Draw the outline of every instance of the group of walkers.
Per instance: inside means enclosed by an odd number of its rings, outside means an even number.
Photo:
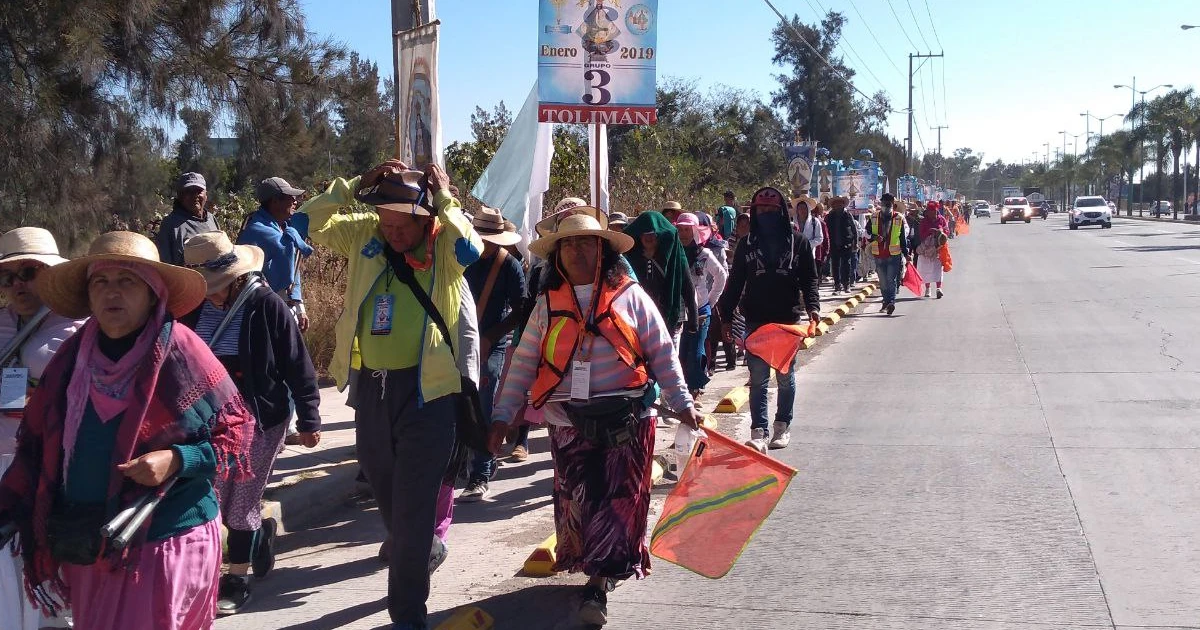
[[[80,628],[208,629],[215,615],[237,613],[251,600],[252,582],[272,571],[277,523],[261,518],[260,503],[276,457],[286,443],[315,447],[320,442],[319,388],[302,333],[308,327],[299,262],[319,244],[348,259],[343,310],[336,321],[330,373],[354,410],[358,460],[387,532],[378,554],[388,567],[388,611],[396,629],[426,629],[431,574],[444,562],[455,504],[484,500],[504,450],[517,462],[527,458],[530,423],[549,428],[558,570],[585,573],[579,618],[590,625],[607,622],[607,595],[619,582],[651,572],[646,539],[656,418],[661,415],[699,428],[705,390],[722,350],[726,370],[745,360],[751,376],[751,446],[760,451],[789,446],[796,374],[745,350],[745,340],[765,326],[816,323],[820,317],[820,283],[830,276],[834,295],[879,272],[886,313],[892,314],[902,266],[922,253],[899,202],[887,194],[866,221],[849,214],[847,198],[789,200],[780,188],[761,187],[742,209],[731,190],[712,216],[672,202],[632,217],[604,212],[568,196],[538,223],[528,244],[496,208],[465,214],[444,171],[433,164],[421,172],[393,159],[353,179],[339,178],[300,206],[303,191],[276,177],[259,183],[259,206],[233,243],[207,212],[205,179],[195,172],[180,177],[174,206],[153,241],[133,232],[110,232],[95,239],[85,256],[67,261],[44,228],[19,227],[0,238],[0,364],[29,390],[0,415],[0,541],[15,557],[0,557],[0,627],[25,630],[73,621]],[[918,225],[916,239],[943,245],[947,228],[935,211]],[[461,422],[476,399],[486,449]],[[779,405],[771,417],[766,390],[775,367]],[[224,574],[219,524],[228,529]],[[942,297],[941,276],[927,276]]]

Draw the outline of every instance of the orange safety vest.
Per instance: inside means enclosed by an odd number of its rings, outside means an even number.
[[[568,374],[575,354],[588,334],[599,334],[615,349],[620,360],[632,370],[625,387],[630,389],[643,386],[649,382],[649,376],[639,340],[633,328],[611,309],[616,298],[635,283],[627,278],[616,288],[602,282],[595,306],[593,323],[590,330],[585,318],[579,311],[572,287],[566,282],[556,289],[547,292],[548,318],[547,331],[542,341],[541,354],[531,394],[533,408],[541,408]]]

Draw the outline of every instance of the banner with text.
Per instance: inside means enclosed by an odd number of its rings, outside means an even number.
[[[656,71],[658,0],[628,0],[624,3],[612,0],[539,0],[539,56],[538,71],[539,121],[553,123],[647,125],[656,123]]]

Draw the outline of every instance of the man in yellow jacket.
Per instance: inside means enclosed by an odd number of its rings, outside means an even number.
[[[460,305],[468,289],[462,273],[481,256],[482,242],[450,192],[448,176],[434,164],[421,173],[393,159],[352,180],[335,179],[325,192],[308,201],[299,211],[309,216],[311,240],[349,258],[344,309],[335,327],[336,348],[329,370],[342,390],[348,385],[351,369],[360,370],[355,389],[357,455],[375,496],[390,539],[397,541],[389,555],[388,608],[396,628],[425,628],[431,570],[445,555],[445,545],[434,536],[435,509],[441,484],[455,441],[455,405],[452,395],[461,391],[460,374],[452,345],[418,301],[404,277],[410,273],[436,307],[449,331],[459,330]],[[374,206],[373,210],[357,207],[355,202]]]

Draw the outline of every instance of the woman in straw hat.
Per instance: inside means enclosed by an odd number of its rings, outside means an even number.
[[[219,489],[222,519],[228,529],[227,546],[228,573],[221,579],[217,607],[218,614],[232,614],[241,610],[251,597],[249,574],[252,567],[254,578],[263,578],[274,566],[275,521],[261,518],[261,500],[276,458],[283,445],[291,410],[295,409],[300,442],[309,449],[316,446],[320,438],[319,390],[313,364],[299,327],[286,302],[270,288],[261,274],[264,262],[264,250],[252,245],[233,245],[224,231],[196,235],[184,242],[184,265],[201,273],[206,283],[207,298],[201,306],[180,321],[194,329],[229,372],[257,421],[249,453],[250,478],[238,481],[228,480]]]
[[[664,389],[666,402],[694,427],[702,420],[694,408],[669,334],[652,300],[630,276],[619,255],[634,245],[632,237],[608,230],[605,216],[596,208],[584,207],[561,217],[552,231],[531,244],[530,250],[548,261],[546,283],[519,342],[494,412],[490,446],[495,453],[507,428],[530,394],[531,405],[545,411],[555,469],[556,570],[582,571],[589,577],[580,611],[581,622],[600,625],[607,621],[607,594],[617,581],[649,574],[650,561],[645,542],[651,483],[649,475],[654,443],[654,424],[644,413],[648,399],[653,400],[651,373]]]
[[[34,290],[34,282],[42,270],[67,261],[59,255],[55,240],[49,231],[34,227],[21,227],[0,235],[0,297],[8,305],[0,309],[0,368],[21,370],[17,378],[23,378],[31,391],[58,348],[84,323],[84,319],[74,319],[49,312]],[[36,630],[41,627],[66,627],[65,620],[48,617],[34,608],[25,596],[21,556],[11,556],[9,545],[0,549],[0,628],[19,630]],[[24,410],[26,397],[15,400],[0,401],[0,474],[7,470],[16,453],[16,436]],[[19,540],[13,540],[12,547],[19,547]]]
[[[51,311],[70,318],[93,316],[76,335],[67,340],[49,363],[27,407],[15,460],[0,482],[0,523],[14,522],[21,534],[27,593],[42,609],[55,610],[50,594],[67,595],[77,628],[183,630],[210,628],[214,616],[221,549],[215,481],[244,476],[254,422],[225,369],[193,331],[172,321],[197,307],[205,296],[204,279],[198,272],[160,262],[153,242],[132,232],[111,232],[96,238],[85,257],[46,268],[39,273],[35,289]],[[105,538],[100,529],[124,508],[149,497],[159,501],[148,519],[117,528],[121,535]],[[130,533],[128,546],[114,542]]]

